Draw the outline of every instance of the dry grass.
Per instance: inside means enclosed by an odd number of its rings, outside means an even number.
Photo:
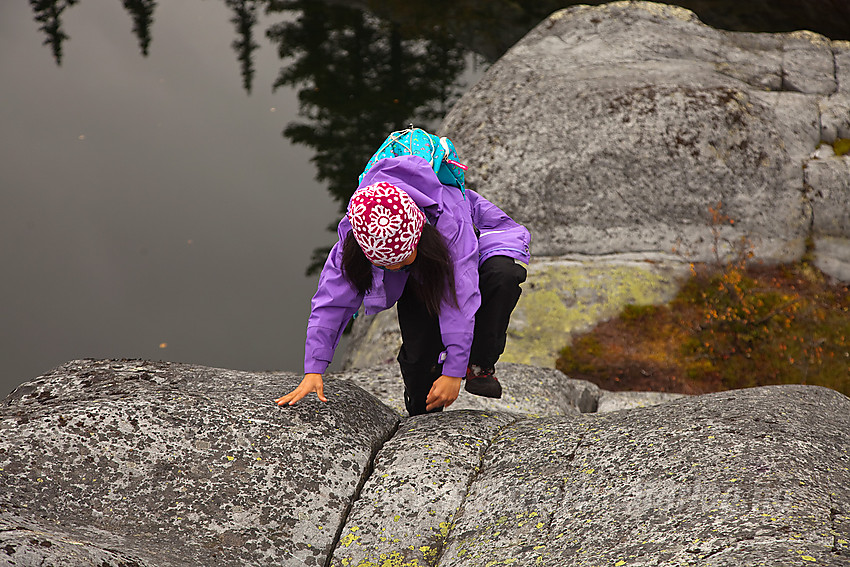
[[[774,384],[812,384],[826,386],[850,396],[850,295],[847,285],[835,283],[805,260],[797,264],[768,267],[748,264],[744,259],[729,265],[694,266],[693,276],[668,306],[630,306],[617,318],[601,324],[590,332],[574,339],[573,344],[562,351],[556,366],[571,377],[589,380],[608,390],[649,390],[695,394],[728,389]]]

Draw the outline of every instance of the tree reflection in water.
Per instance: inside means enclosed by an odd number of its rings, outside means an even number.
[[[253,52],[260,47],[254,40],[253,31],[257,23],[257,13],[263,0],[225,0],[225,4],[235,13],[230,21],[236,26],[237,38],[230,44],[236,52],[239,59],[244,88],[250,94],[254,75]]]
[[[151,39],[150,28],[153,21],[153,13],[156,6],[156,0],[123,0],[123,5],[131,15],[133,20],[133,33],[137,36],[142,54],[147,57]]]
[[[35,14],[35,19],[40,25],[39,29],[45,33],[47,37],[43,43],[50,46],[57,65],[61,65],[62,59],[62,45],[64,40],[69,39],[68,35],[63,32],[61,18],[64,11],[73,5],[77,4],[78,0],[30,0],[30,4]]]
[[[281,21],[270,26],[264,33],[275,45],[284,64],[272,88],[285,86],[298,89],[300,121],[288,124],[282,134],[293,143],[311,147],[318,180],[325,183],[342,213],[365,163],[388,132],[412,124],[435,126],[466,86],[459,81],[471,50],[492,61],[537,23],[557,9],[579,3],[562,0],[495,0],[483,3],[478,0],[435,0],[429,3],[411,3],[404,0],[326,0],[222,0],[233,14],[236,38],[231,44],[239,60],[244,90],[252,92],[254,73],[253,55],[258,46],[254,34],[260,10],[281,16]],[[694,10],[705,22],[716,27],[744,31],[787,31],[802,28],[818,31],[834,39],[850,39],[850,7],[841,0],[702,0],[677,0],[675,4]],[[62,44],[69,37],[62,28],[62,14],[81,0],[28,0],[57,64],[62,65]],[[156,0],[121,0],[131,17],[142,55],[148,55]],[[307,272],[312,274],[321,267],[328,249],[316,249]],[[366,3],[374,10],[374,14],[358,8]],[[602,0],[591,0],[580,3],[600,4]]]
[[[299,88],[300,115],[306,120],[289,124],[283,134],[294,143],[306,145],[314,150],[313,162],[317,169],[317,179],[327,183],[329,191],[343,212],[365,164],[387,133],[410,122],[427,125],[439,120],[460,93],[458,78],[465,67],[464,50],[449,36],[437,33],[428,39],[404,36],[398,26],[356,9],[330,5],[312,0],[277,2],[279,9],[294,11],[299,14],[295,21],[274,24],[266,34],[278,46],[279,56],[292,62],[282,68],[274,87],[289,86]],[[318,249],[314,253],[310,271],[320,269],[329,249]]]
[[[254,38],[258,11],[264,9],[269,14],[282,14],[283,20],[270,26],[265,35],[277,46],[279,57],[285,62],[272,88],[287,86],[298,90],[300,121],[288,124],[282,133],[293,143],[310,147],[314,153],[311,159],[317,170],[317,180],[326,183],[330,193],[343,213],[364,165],[388,132],[412,123],[434,126],[462,92],[460,77],[466,66],[466,52],[455,39],[438,29],[431,29],[427,38],[420,33],[403,31],[400,25],[376,17],[360,9],[312,0],[223,0],[232,13],[237,37],[231,44],[240,62],[244,89],[250,93],[254,76],[253,53],[259,47]],[[58,64],[61,64],[62,42],[68,38],[61,26],[62,12],[80,0],[29,0]],[[123,6],[131,14],[143,56],[148,54],[155,0],[123,0]],[[321,248],[314,251],[308,274],[320,270],[329,249]],[[336,231],[335,223],[328,229]]]

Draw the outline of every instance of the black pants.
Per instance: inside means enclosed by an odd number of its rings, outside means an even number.
[[[437,358],[445,348],[442,342],[438,318],[431,315],[412,290],[412,286],[407,286],[397,304],[399,325],[403,342],[398,358],[405,386],[405,403],[410,416],[426,413],[426,398],[434,382],[442,373],[442,365]],[[503,256],[492,256],[479,267],[479,287],[481,294],[481,305],[475,316],[474,338],[470,352],[469,364],[492,369],[505,349],[507,330],[511,314],[521,294],[520,284],[526,280],[526,269],[509,257]],[[439,408],[432,411],[443,411]]]

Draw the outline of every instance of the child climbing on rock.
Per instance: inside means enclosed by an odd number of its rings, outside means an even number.
[[[503,390],[494,373],[495,364],[504,350],[509,319],[521,293],[520,284],[527,278],[523,264],[529,261],[529,231],[476,192],[441,183],[427,159],[416,155],[404,155],[376,160],[362,178],[338,227],[339,241],[334,245],[322,270],[308,322],[305,349],[304,377],[298,388],[275,400],[278,405],[292,405],[313,391],[326,402],[322,378],[349,320],[363,303],[367,314],[373,314],[397,304],[402,343],[398,358],[405,388],[405,404],[410,416],[444,409],[457,399],[462,381],[466,380],[465,389],[475,395],[500,398]]]

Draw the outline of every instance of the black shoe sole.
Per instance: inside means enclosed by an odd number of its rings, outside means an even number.
[[[489,384],[485,384],[481,390],[478,390],[478,386],[473,385],[471,389],[469,385],[475,384],[475,381],[483,379],[478,378],[474,379],[466,379],[465,390],[471,394],[494,399],[500,399],[502,396],[502,391],[501,386],[495,378],[492,378],[487,381],[492,380],[498,388],[498,391],[487,391],[485,390],[491,386]]]

